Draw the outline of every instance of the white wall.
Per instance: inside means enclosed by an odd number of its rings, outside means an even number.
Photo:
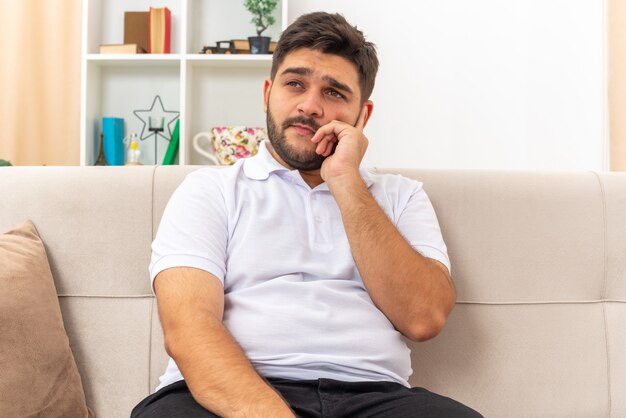
[[[377,45],[381,64],[374,94],[375,112],[366,131],[371,144],[363,164],[370,166],[440,168],[562,169],[608,169],[607,149],[605,0],[472,0],[391,0],[387,2],[364,0],[289,0],[289,21],[306,12],[321,10],[341,13]]]

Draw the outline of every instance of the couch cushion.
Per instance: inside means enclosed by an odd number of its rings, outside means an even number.
[[[604,292],[605,254],[606,248],[604,200],[597,174],[590,172],[518,172],[467,170],[430,171],[403,170],[401,174],[422,181],[436,211],[452,265],[452,274],[457,290],[457,299],[462,302],[485,303],[587,302],[602,300]],[[613,193],[620,194],[617,186]]]
[[[43,243],[31,221],[26,221],[0,236],[0,371],[0,409],[4,416],[86,417],[93,415],[86,405],[81,379],[74,360],[65,331],[52,275]]]
[[[154,166],[140,166],[134,167],[115,166],[111,167],[11,167],[3,169],[0,179],[0,190],[8,192],[7,199],[0,199],[0,231],[8,229],[23,219],[32,219],[45,242],[51,269],[59,295],[120,296],[152,294],[147,267],[150,259],[152,235],[152,179]]]

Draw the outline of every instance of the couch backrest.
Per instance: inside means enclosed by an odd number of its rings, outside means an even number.
[[[626,270],[626,174],[598,174],[591,172],[513,172],[491,171],[390,170],[422,181],[436,209],[448,249],[459,300],[444,331],[430,342],[411,344],[414,372],[411,383],[454,398],[491,417],[538,416],[555,417],[626,417]],[[16,167],[0,169],[0,231],[29,218],[34,222],[46,246],[72,348],[79,367],[90,406],[102,417],[127,417],[133,406],[154,389],[165,366],[166,357],[154,298],[150,289],[147,267],[151,244],[168,198],[187,173],[199,167],[187,166],[156,167]]]

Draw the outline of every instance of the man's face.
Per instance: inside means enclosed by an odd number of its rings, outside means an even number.
[[[333,120],[338,120],[355,125],[362,110],[360,89],[357,70],[351,62],[341,57],[303,48],[294,51],[287,55],[279,68],[273,81],[266,80],[264,88],[264,109],[267,114],[268,135],[276,155],[283,164],[291,168],[308,171],[319,169],[325,157],[315,153],[316,144],[309,141],[320,127]]]

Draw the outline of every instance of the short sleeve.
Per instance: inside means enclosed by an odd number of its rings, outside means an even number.
[[[174,192],[165,209],[155,238],[152,244],[152,253],[149,269],[152,286],[156,275],[166,269],[174,267],[192,267],[207,271],[215,276],[223,283],[225,274],[225,264],[228,233],[228,221],[225,200],[218,170],[206,169],[190,173]]]
[[[411,183],[414,187],[405,206],[401,212],[397,222],[397,228],[414,249],[424,256],[438,261],[445,265],[450,272],[450,261],[447,252],[447,248],[443,239],[437,217],[431,202],[423,188],[421,183],[412,180]]]

